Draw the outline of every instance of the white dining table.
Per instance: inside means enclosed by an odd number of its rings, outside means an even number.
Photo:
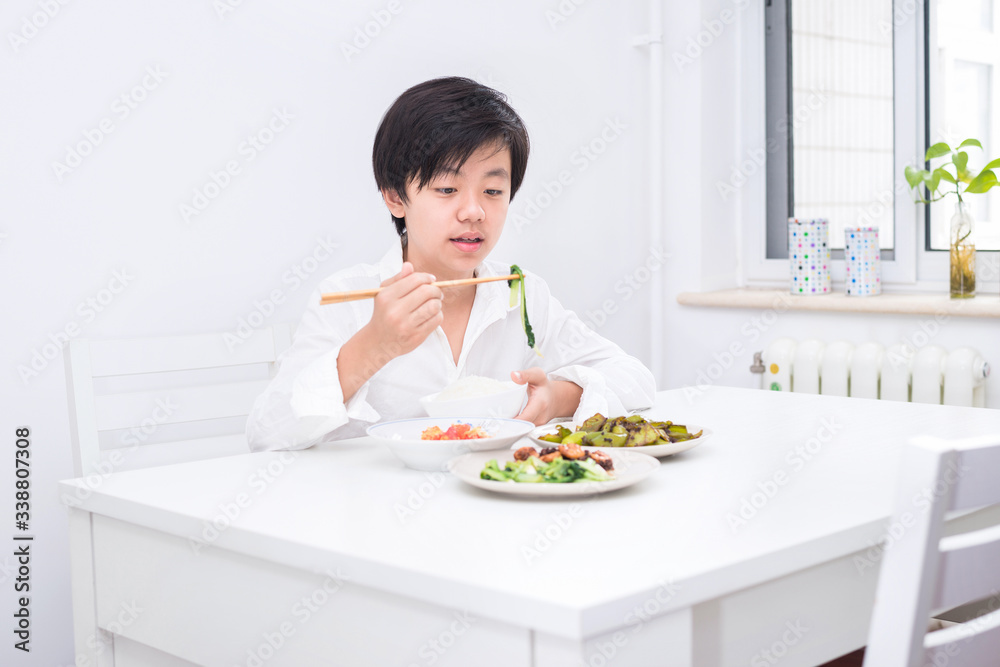
[[[1000,411],[716,387],[661,391],[650,416],[708,427],[712,434],[694,449],[665,459],[650,476],[628,489],[577,498],[527,499],[476,489],[450,474],[406,469],[384,446],[365,438],[330,443],[299,451],[255,453],[60,482],[60,494],[69,507],[77,665],[189,665],[271,667],[279,665],[525,667],[816,665],[865,644],[902,444],[919,433],[953,438],[1000,431]]]

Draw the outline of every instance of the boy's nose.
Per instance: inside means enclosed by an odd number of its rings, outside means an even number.
[[[463,201],[459,211],[459,217],[461,221],[478,222],[485,218],[485,211],[478,197],[471,195],[466,197]]]

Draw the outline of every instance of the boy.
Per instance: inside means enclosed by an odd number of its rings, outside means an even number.
[[[359,265],[330,276],[320,286],[321,293],[385,287],[374,299],[322,306],[314,296],[276,375],[248,417],[247,434],[251,450],[300,449],[324,441],[359,436],[370,423],[423,415],[418,399],[470,374],[528,384],[528,402],[518,417],[540,425],[558,417],[620,414],[652,405],[655,389],[652,374],[638,361],[589,329],[551,297],[543,280],[529,273],[524,278],[528,309],[541,357],[527,346],[518,305],[510,308],[508,283],[502,281],[440,290],[433,281],[508,274],[510,265],[486,260],[500,238],[510,202],[523,181],[530,144],[523,122],[501,93],[468,79],[452,77],[428,81],[406,90],[385,114],[375,138],[373,156],[375,179],[401,239],[401,247],[391,248],[378,265]]]

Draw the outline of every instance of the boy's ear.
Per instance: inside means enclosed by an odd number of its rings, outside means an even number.
[[[389,189],[385,189],[380,192],[382,192],[383,200],[393,216],[397,218],[404,218],[405,214],[403,202],[398,193],[394,190]]]

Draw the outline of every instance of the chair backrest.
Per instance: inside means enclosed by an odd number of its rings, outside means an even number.
[[[993,525],[961,534],[945,535],[945,514],[1000,504],[1000,433],[976,438],[949,441],[928,437],[915,438],[904,450],[901,474],[897,484],[896,503],[880,574],[864,665],[877,667],[945,665],[1000,665],[1000,526]],[[981,607],[984,615],[937,632],[925,633],[932,614],[990,597]]]
[[[84,476],[249,452],[245,434],[246,417],[275,372],[277,358],[290,344],[291,326],[284,324],[251,332],[245,337],[219,333],[166,337],[111,340],[72,340],[66,348],[66,372],[75,475]]]

